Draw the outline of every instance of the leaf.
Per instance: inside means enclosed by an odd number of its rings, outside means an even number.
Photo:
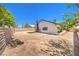
[[[3,20],[5,21],[2,22],[0,22],[2,25],[3,23],[4,22],[6,24],[4,25],[12,26],[16,26],[15,17],[8,11],[10,10],[8,10],[4,7],[1,5],[0,6],[0,20],[4,19]]]

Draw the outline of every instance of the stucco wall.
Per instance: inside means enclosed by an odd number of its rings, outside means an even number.
[[[49,23],[51,22],[41,21],[39,24],[39,31],[41,32],[54,34],[58,34],[58,30],[55,24]],[[43,30],[43,27],[48,27],[48,29],[47,30]]]

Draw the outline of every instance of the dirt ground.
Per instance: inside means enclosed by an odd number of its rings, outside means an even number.
[[[14,35],[15,38],[20,40],[24,42],[24,44],[20,45],[19,45],[15,48],[6,47],[6,48],[2,55],[11,56],[47,56],[45,55],[50,56],[55,56],[59,55],[57,56],[62,55],[73,55],[73,46],[72,37],[72,33],[68,32],[67,34],[63,35],[52,35],[40,33],[35,33],[23,31],[19,32],[15,32]]]

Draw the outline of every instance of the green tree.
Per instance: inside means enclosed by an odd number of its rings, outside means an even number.
[[[75,19],[79,19],[79,13],[78,12],[75,12],[71,14],[73,15]]]
[[[74,26],[75,26],[75,23],[73,19],[71,18],[67,19],[64,19],[64,25],[65,23],[64,28],[66,30],[68,30]]]
[[[64,18],[68,18],[72,15],[69,14],[64,14]]]
[[[15,27],[16,25],[15,18],[6,8],[1,5],[0,6],[0,26],[7,25],[7,26],[11,26]]]
[[[77,12],[72,12],[74,13],[64,14],[64,19],[63,26],[64,24],[64,29],[68,30],[73,27],[76,26],[78,26],[79,24],[79,13]],[[70,3],[72,4],[68,4],[67,8],[69,8],[73,6],[75,6],[79,7],[79,3]]]
[[[76,26],[79,26],[79,13],[78,12],[75,12],[71,14],[74,16],[74,21],[76,23]],[[68,4],[68,6],[67,7],[70,6],[69,8],[73,6],[76,6],[77,8],[79,8],[79,3]],[[71,5],[71,6],[70,5]]]
[[[30,28],[31,26],[27,23],[26,22],[23,26],[23,28]]]
[[[67,8],[71,8],[73,6],[79,7],[79,3],[69,3],[67,6]]]
[[[71,13],[67,14],[64,14],[64,20],[63,25],[63,29],[68,30],[76,25],[76,23],[75,19],[76,13],[73,14]]]

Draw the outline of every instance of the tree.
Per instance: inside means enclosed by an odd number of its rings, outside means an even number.
[[[74,20],[77,26],[78,25],[79,26],[79,13],[78,12],[75,12],[72,14],[74,16]],[[73,6],[76,6],[77,8],[79,8],[79,3],[68,4],[68,6],[70,6],[69,8]],[[71,6],[70,6],[71,5]]]
[[[31,26],[27,23],[26,22],[23,26],[23,28],[30,28]]]
[[[16,25],[15,18],[6,8],[1,5],[0,6],[0,27],[4,25],[11,26],[15,27]]]
[[[64,14],[65,18],[69,18],[70,16],[70,14]]]
[[[64,25],[65,23],[64,28],[65,30],[69,30],[71,28],[75,26],[75,24],[74,20],[70,18],[71,19],[65,19],[64,23],[65,21]]]
[[[72,12],[74,13],[64,14],[64,20],[63,25],[64,23],[64,29],[68,30],[73,27],[76,26],[78,26],[79,24],[79,13],[77,12]],[[68,4],[67,8],[71,8],[69,7],[75,6],[79,7],[79,3],[70,3],[72,4]]]
[[[72,8],[70,7],[75,6],[79,7],[79,3],[71,3],[67,5],[67,8]]]
[[[63,26],[64,24],[63,28],[64,27],[63,29],[68,30],[73,27],[76,26],[76,18],[75,20],[77,13],[70,13],[68,14],[64,14],[64,19]]]

